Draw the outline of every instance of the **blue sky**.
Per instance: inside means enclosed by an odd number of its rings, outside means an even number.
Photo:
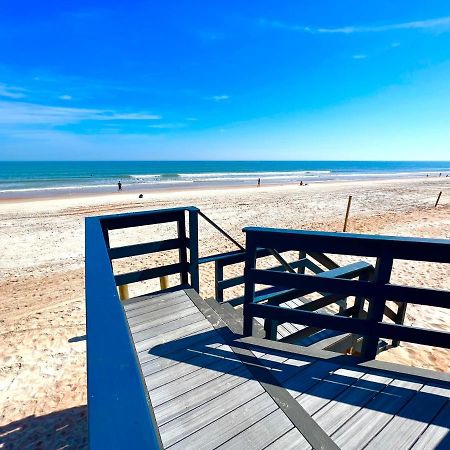
[[[0,159],[110,159],[245,159],[450,160],[450,1],[389,0],[363,1],[338,0],[228,1],[211,0],[119,1],[112,0],[42,1],[0,1]]]

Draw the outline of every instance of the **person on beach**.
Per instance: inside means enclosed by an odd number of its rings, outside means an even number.
[[[258,177],[257,186],[258,187],[260,187],[261,183],[261,179],[259,178]]]
[[[122,189],[122,184],[120,180],[118,183],[118,191],[121,191]]]

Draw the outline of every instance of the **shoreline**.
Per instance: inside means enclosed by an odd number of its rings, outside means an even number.
[[[271,183],[261,184],[260,187],[243,183],[202,185],[191,185],[184,187],[161,187],[155,188],[149,187],[138,189],[127,190],[126,188],[119,192],[118,190],[106,192],[102,191],[79,193],[60,193],[53,195],[39,195],[4,197],[0,196],[0,205],[4,204],[25,203],[44,201],[74,201],[86,199],[120,200],[121,199],[126,200],[139,199],[139,194],[154,196],[161,194],[184,193],[204,191],[217,191],[258,190],[287,187],[298,187],[302,189],[306,189],[315,186],[342,186],[359,184],[363,184],[406,183],[419,182],[417,181],[441,182],[445,185],[450,185],[450,177],[442,176],[427,177],[421,176],[400,177],[384,177],[365,179],[355,177],[350,179],[312,180],[300,187],[299,182]]]

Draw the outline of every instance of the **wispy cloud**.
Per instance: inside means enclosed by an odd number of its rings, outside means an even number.
[[[365,59],[368,57],[366,54],[356,54],[352,55],[352,58],[356,60],[360,60]]]
[[[259,24],[264,27],[282,29],[292,31],[315,34],[326,33],[330,34],[337,33],[343,34],[364,33],[370,33],[383,32],[397,30],[428,29],[438,29],[448,31],[450,31],[450,16],[448,16],[439,18],[415,21],[379,25],[357,26],[349,26],[332,28],[322,27],[313,27],[286,23],[284,22],[263,18],[259,20]]]
[[[0,84],[0,97],[8,98],[13,99],[18,99],[23,98],[26,96],[24,92],[24,89],[12,86],[9,86],[5,84],[1,83]]]
[[[159,124],[153,124],[148,126],[149,128],[158,129],[171,129],[182,128],[186,126],[186,124],[182,123],[163,123]]]
[[[58,97],[59,99],[64,100],[68,100],[66,101],[72,100],[72,96],[68,95],[62,95]]]
[[[209,98],[215,101],[225,101],[229,99],[229,96],[227,95],[216,95]]]
[[[154,120],[161,119],[161,116],[145,112],[131,113],[120,112],[108,110],[81,108],[59,107],[23,102],[0,101],[0,125],[38,125],[55,126],[72,124],[84,121],[131,121]]]

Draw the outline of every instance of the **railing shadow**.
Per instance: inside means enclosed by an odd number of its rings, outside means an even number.
[[[87,434],[87,407],[84,405],[63,410],[40,416],[32,415],[0,427],[0,448],[9,449],[43,449],[88,449]]]
[[[293,353],[281,352],[261,346],[252,346],[237,340],[242,337],[237,335],[231,340],[223,341],[215,329],[155,346],[145,353],[152,358],[158,356],[176,363],[184,363],[185,369],[174,383],[180,383],[183,377],[201,368],[207,368],[213,372],[224,373],[234,372],[241,363],[241,359],[229,346],[244,350],[253,350],[259,357],[243,358],[249,366],[254,365],[268,369],[281,386],[291,391],[294,397],[305,395],[330,400],[338,398],[339,402],[366,408],[383,413],[395,415],[417,421],[429,423],[433,416],[429,419],[424,419],[423,408],[405,407],[414,396],[419,396],[421,406],[435,410],[436,414],[449,402],[450,382],[432,380],[419,376],[399,373],[394,370],[369,368],[352,364],[350,358],[343,355],[320,359]],[[240,377],[247,379],[254,379],[251,370],[238,371]],[[449,428],[445,420],[438,417],[434,425]],[[394,383],[386,385],[382,378],[395,379]],[[164,365],[160,367],[149,376],[158,376],[159,371],[164,369]],[[367,373],[372,374],[371,379],[360,378]],[[416,393],[425,384],[430,387]],[[450,443],[449,433],[444,441]],[[144,374],[146,365],[144,362]]]

